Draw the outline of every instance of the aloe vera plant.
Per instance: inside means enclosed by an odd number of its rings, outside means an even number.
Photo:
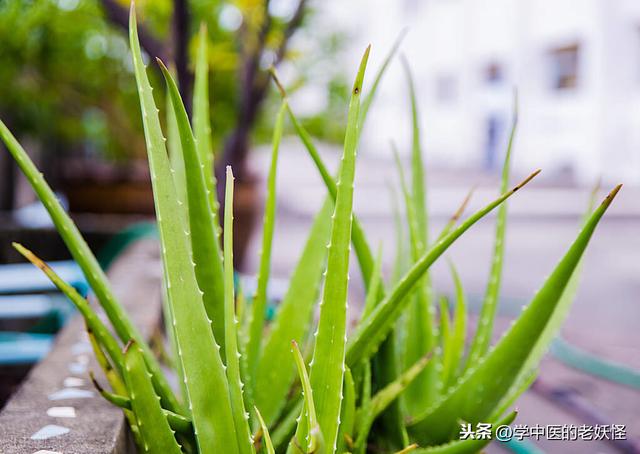
[[[111,292],[107,279],[78,231],[16,139],[0,121],[0,135],[52,217],[59,232],[93,288],[95,298],[106,311],[110,327],[97,315],[93,307],[23,245],[13,245],[24,257],[39,267],[79,310],[110,390],[97,379],[93,380],[103,398],[123,409],[140,452],[228,453],[365,453],[372,446],[385,452],[468,453],[480,451],[490,440],[459,440],[459,422],[509,424],[517,417],[509,408],[535,377],[536,367],[574,297],[582,257],[592,235],[620,187],[615,187],[603,202],[586,217],[582,230],[527,308],[495,346],[489,344],[499,293],[506,224],[506,201],[535,177],[538,170],[509,190],[509,170],[515,126],[507,149],[499,197],[461,221],[469,195],[441,232],[430,241],[425,192],[426,184],[418,124],[417,99],[406,60],[412,121],[411,178],[405,181],[401,162],[401,187],[409,228],[405,233],[398,209],[398,249],[408,237],[409,251],[399,253],[391,281],[382,274],[382,244],[375,258],[363,227],[353,210],[354,185],[359,137],[379,84],[399,44],[387,56],[361,106],[369,48],[364,53],[352,88],[342,159],[335,179],[328,171],[313,142],[288,103],[285,88],[275,79],[283,100],[274,128],[257,291],[248,307],[233,284],[233,172],[227,169],[224,213],[218,213],[208,113],[207,48],[201,43],[198,49],[193,118],[188,117],[170,71],[159,61],[167,86],[167,142],[143,62],[131,6],[130,40],[152,180],[163,265],[167,335],[172,339],[179,390],[171,389],[151,351]],[[276,177],[279,144],[288,117],[325,183],[327,196],[316,217],[273,322],[264,319],[276,212]],[[498,209],[494,255],[485,303],[474,339],[466,339],[467,307],[462,281],[451,263],[455,292],[453,304],[441,299],[439,322],[429,275],[430,267],[469,229],[494,209]],[[360,320],[348,331],[347,305],[352,244],[366,290]],[[224,221],[224,245],[220,244],[219,217]],[[316,299],[320,299],[317,325],[313,316]]]

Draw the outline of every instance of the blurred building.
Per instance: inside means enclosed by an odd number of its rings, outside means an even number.
[[[399,31],[406,25],[410,30],[401,48],[412,65],[417,85],[423,126],[423,140],[429,151],[431,160],[447,166],[493,169],[499,167],[511,121],[512,89],[516,85],[520,96],[520,119],[515,166],[523,172],[538,167],[545,169],[545,173],[588,185],[598,178],[640,185],[640,1],[631,0],[358,0],[351,2],[332,2],[330,15],[344,22],[354,21],[358,24],[349,55],[351,60],[368,41],[374,44],[374,65],[379,62]],[[399,65],[395,65],[382,89],[365,134],[365,145],[370,149],[387,153],[386,143],[392,138],[406,145],[409,137],[406,85]]]

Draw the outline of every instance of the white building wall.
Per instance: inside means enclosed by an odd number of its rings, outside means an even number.
[[[499,143],[505,144],[511,115],[512,87],[517,86],[520,99],[520,116],[515,167],[522,172],[541,166],[548,175],[571,171],[578,181],[587,185],[602,175],[604,180],[640,184],[640,2],[632,0],[352,0],[348,2],[326,2],[327,7],[355,32],[350,44],[349,61],[345,61],[345,69],[354,73],[358,62],[352,57],[359,54],[368,41],[373,44],[369,75],[373,74],[398,33],[405,26],[410,29],[401,47],[414,72],[418,92],[424,143],[432,162],[448,166],[478,167],[487,165],[488,118],[492,116],[501,120]],[[363,136],[363,149],[368,152],[388,153],[390,138],[398,142],[402,150],[409,150],[410,120],[406,86],[400,63],[396,60],[385,79]],[[578,79],[575,89],[555,90],[551,87],[551,50],[579,44]],[[483,77],[484,68],[491,62],[501,63],[504,80],[499,84],[488,84]],[[438,82],[453,77],[454,94],[450,100],[439,99]]]

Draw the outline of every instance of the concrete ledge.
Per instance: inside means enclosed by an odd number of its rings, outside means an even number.
[[[89,380],[88,371],[92,370],[101,378],[102,373],[93,358],[93,353],[84,330],[84,322],[77,315],[58,335],[54,348],[42,362],[35,366],[19,389],[0,413],[0,452],[7,454],[30,454],[131,453],[135,450],[122,412],[101,398],[95,391]],[[109,272],[117,296],[147,339],[161,325],[161,266],[157,243],[151,240],[143,240],[134,244],[114,263]]]

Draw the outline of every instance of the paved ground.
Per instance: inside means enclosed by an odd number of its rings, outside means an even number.
[[[640,189],[624,188],[598,229],[587,253],[579,295],[561,334],[572,343],[597,355],[640,370],[640,300],[640,265]],[[511,200],[507,239],[502,306],[506,314],[512,314],[528,301],[545,279],[577,233],[580,219],[589,198],[589,189],[579,189],[544,179],[543,175]],[[320,205],[325,193],[320,180],[307,155],[296,143],[285,143],[280,159],[278,179],[278,212],[274,248],[274,275],[286,278],[300,251],[313,215]],[[396,182],[395,169],[391,161],[362,154],[357,172],[355,204],[357,212],[373,244],[383,243],[385,272],[390,271],[394,253],[394,227],[388,185]],[[541,378],[549,383],[577,387],[590,404],[612,423],[627,424],[630,435],[640,438],[640,392],[609,384],[577,373],[550,359],[542,368]],[[437,232],[460,202],[470,186],[478,185],[468,212],[488,202],[496,193],[497,182],[495,176],[433,170],[430,175],[428,202],[432,212],[432,231]],[[456,263],[471,300],[477,302],[484,291],[493,240],[493,218],[487,218],[473,228],[446,254]],[[532,424],[554,422],[575,423],[581,420],[531,391],[521,400],[522,422]],[[581,445],[540,444],[548,452],[617,452],[608,444],[590,443]],[[435,287],[448,294],[452,286],[446,263],[442,261],[433,270]],[[266,173],[268,155],[263,152],[254,154],[253,167],[259,175]],[[355,303],[362,299],[361,284],[354,278],[351,292]],[[323,154],[334,168],[337,155],[334,150],[324,150]],[[256,252],[249,257],[248,268],[255,268],[258,256]],[[251,245],[255,252],[259,246],[259,234]]]

